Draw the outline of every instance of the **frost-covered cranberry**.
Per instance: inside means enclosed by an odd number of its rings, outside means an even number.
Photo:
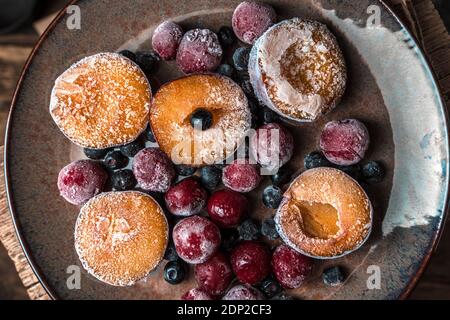
[[[226,290],[229,286],[233,278],[233,273],[228,259],[226,255],[218,251],[215,255],[205,262],[195,266],[195,277],[200,288],[210,294],[214,296],[222,295]]]
[[[208,213],[212,221],[221,227],[228,228],[237,226],[242,220],[248,212],[248,207],[249,207],[247,198],[243,195],[237,192],[228,189],[224,189],[216,192],[211,195],[208,201],[207,208]]]
[[[181,299],[184,300],[213,300],[213,299],[208,293],[201,289],[197,288],[193,288],[184,294]]]
[[[218,38],[215,33],[208,29],[194,29],[185,33],[179,46],[176,58],[179,68],[185,73],[192,73],[199,72],[214,71],[219,65],[222,57],[223,51]]]
[[[237,285],[233,287],[224,295],[223,300],[261,300],[263,299],[263,295],[256,289],[249,286],[241,285]]]
[[[332,121],[326,124],[322,132],[320,139],[320,148],[327,159],[331,162],[338,165],[350,165],[358,163],[363,159],[368,148],[369,147],[370,139],[368,131],[365,125],[361,122],[355,119],[345,119],[347,120],[336,121]]]
[[[200,183],[196,178],[186,178],[170,188],[165,195],[165,200],[167,208],[172,214],[180,216],[189,216],[197,214],[206,206],[207,197],[207,193]]]
[[[220,232],[217,226],[207,219],[199,216],[193,216],[184,219],[177,223],[173,230],[173,239],[176,250],[180,258],[191,264],[198,264],[206,261],[216,252],[220,244]]]
[[[134,159],[133,166],[133,172],[137,180],[140,187],[145,190],[157,192],[166,192],[169,188],[176,175],[173,165],[170,160],[164,152],[157,148],[146,148],[137,153]]]
[[[285,127],[275,123],[270,123],[260,127],[252,137],[250,146],[252,155],[260,165],[270,170],[276,170],[288,162],[292,158],[294,147],[294,140],[292,135]]]
[[[70,203],[77,205],[82,204],[102,191],[107,179],[107,174],[103,168],[96,162],[89,160],[79,160],[73,162],[66,166],[59,172],[57,184],[62,197]]]
[[[233,271],[241,282],[252,285],[258,283],[264,279],[270,274],[271,268],[270,263],[271,259],[269,249],[263,244],[256,241],[243,241],[233,249],[230,256],[230,260]]]
[[[310,275],[313,265],[313,260],[297,252],[286,245],[279,245],[274,252],[272,256],[272,268],[276,278],[284,288],[293,289],[300,287],[305,279]]]
[[[244,1],[235,8],[232,19],[232,23],[233,29],[237,37],[242,41],[248,44],[252,44],[271,26],[276,22],[276,14],[274,9],[270,6],[264,3],[249,1]]]
[[[250,164],[248,160],[238,159],[231,164],[224,168],[223,171],[222,179],[225,186],[235,191],[244,193],[249,192],[253,190],[258,186],[261,181],[261,176],[258,168],[255,164]]]
[[[154,50],[162,59],[166,60],[170,60],[176,58],[177,51],[183,35],[183,31],[181,27],[177,24],[171,21],[163,21],[154,31],[152,38],[152,46]]]

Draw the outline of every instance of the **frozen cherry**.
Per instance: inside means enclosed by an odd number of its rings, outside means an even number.
[[[250,164],[248,160],[237,159],[231,164],[224,168],[223,173],[222,180],[225,186],[235,191],[244,193],[249,192],[253,190],[258,186],[261,181],[261,176],[258,168],[255,164]]]
[[[234,276],[228,259],[226,255],[218,251],[215,255],[205,262],[195,266],[195,277],[200,288],[212,295],[216,296],[224,294],[226,290],[229,286]]]
[[[223,300],[261,300],[263,299],[263,295],[256,289],[252,287],[244,285],[238,285],[234,286],[224,295]]]
[[[241,282],[252,285],[260,282],[270,274],[271,270],[270,262],[271,258],[269,249],[262,243],[255,241],[242,241],[231,251],[230,260],[233,271]]]
[[[179,216],[189,216],[197,214],[206,206],[207,197],[207,193],[196,178],[191,177],[180,181],[169,189],[165,195],[165,201],[167,209],[173,214]]]
[[[197,288],[193,288],[184,294],[181,298],[183,300],[213,300],[213,299],[208,293],[201,289]]]
[[[217,35],[209,29],[194,29],[185,33],[179,46],[176,58],[179,68],[185,73],[192,73],[199,72],[214,71],[219,65],[222,57],[223,51]]]
[[[270,6],[264,3],[249,1],[244,1],[235,8],[232,19],[232,23],[233,29],[237,37],[242,41],[248,44],[252,44],[271,26],[276,22],[276,14],[274,9]]]
[[[147,148],[138,152],[134,158],[133,167],[133,172],[137,180],[140,187],[145,190],[157,192],[166,192],[169,188],[176,174],[172,164],[170,160],[164,152],[157,148]]]
[[[256,133],[252,136],[250,144],[252,155],[258,162],[262,166],[270,170],[277,170],[289,161],[293,154],[294,146],[294,140],[292,134],[284,127],[276,123],[269,123],[257,129]]]
[[[249,207],[247,198],[243,195],[237,192],[228,189],[224,189],[216,192],[211,195],[208,201],[207,208],[208,213],[212,221],[214,221],[218,226],[226,228],[233,227],[237,226],[242,220],[247,213]]]
[[[320,148],[327,159],[331,162],[338,165],[350,165],[358,163],[363,159],[368,148],[369,147],[370,139],[368,131],[365,125],[361,122],[355,119],[345,119],[347,120],[336,121],[332,121],[326,124],[322,132],[320,139]]]
[[[74,205],[78,205],[82,204],[102,191],[108,176],[104,169],[96,162],[89,160],[79,160],[74,162],[73,162],[66,166],[59,172],[57,184],[60,193],[63,198]]]
[[[221,240],[220,232],[217,226],[206,218],[198,216],[193,216],[184,219],[177,223],[173,230],[173,239],[177,253],[185,261],[192,264],[198,264],[206,261],[216,252],[220,244],[220,238]]]
[[[272,256],[272,268],[275,276],[283,287],[289,289],[294,289],[300,287],[305,279],[310,275],[313,265],[312,259],[301,254],[286,245],[279,245],[274,252]]]
[[[167,60],[173,60],[176,56],[178,47],[181,41],[183,35],[183,31],[181,27],[177,24],[171,21],[163,21],[154,31],[152,38],[152,46],[155,51],[162,59]]]

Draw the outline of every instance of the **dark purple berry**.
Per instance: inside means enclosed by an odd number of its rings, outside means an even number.
[[[127,166],[128,162],[128,158],[125,156],[119,151],[111,151],[106,154],[106,155],[103,162],[105,166],[109,169],[114,170],[123,168]]]
[[[83,150],[85,155],[90,159],[97,160],[103,159],[107,153],[107,152],[111,150],[112,149],[96,149],[84,148]]]
[[[175,260],[177,261],[170,261],[165,265],[164,270],[164,279],[169,283],[174,285],[177,284],[181,283],[184,279],[186,274],[186,268],[184,263],[180,260]]]
[[[123,50],[118,53],[125,57],[133,61],[134,63],[136,60],[136,54],[133,52],[129,50]]]
[[[271,176],[271,180],[274,185],[278,186],[282,186],[290,182],[291,180],[292,175],[292,171],[289,167],[283,166],[278,171],[278,172]]]
[[[385,175],[385,170],[383,166],[380,162],[374,161],[370,161],[362,167],[362,175],[365,181],[369,183],[377,183],[381,182]]]
[[[222,64],[217,68],[216,72],[222,75],[226,76],[230,78],[233,78],[234,74],[234,69],[231,65],[227,64]]]
[[[237,227],[238,233],[239,231],[239,236],[241,240],[257,240],[259,237],[260,233],[259,228],[256,222],[251,219],[246,219]]]
[[[345,281],[345,274],[343,270],[338,266],[333,266],[335,267],[331,267],[324,270],[322,276],[323,281],[326,285],[333,286],[337,286],[341,284]]]
[[[120,147],[120,152],[125,156],[129,157],[133,157],[141,150],[145,147],[144,143],[140,140],[139,139],[127,144]]]
[[[175,171],[176,171],[178,175],[183,176],[190,176],[194,174],[196,172],[197,168],[192,167],[185,165],[181,164],[179,165],[175,165]]]
[[[145,74],[149,74],[153,73],[156,69],[159,59],[157,55],[155,53],[151,52],[138,52],[136,55],[136,62],[143,71]]]
[[[137,182],[132,171],[127,169],[123,169],[125,170],[119,170],[113,173],[112,172],[111,178],[112,188],[117,191],[121,191],[130,190],[134,188],[136,186]]]
[[[200,169],[201,181],[204,187],[209,190],[213,190],[219,185],[222,180],[222,170],[215,166],[207,166]]]
[[[233,30],[230,27],[224,26],[220,28],[218,34],[219,40],[222,45],[222,46],[226,47],[230,46],[236,41],[236,37]]]
[[[234,67],[238,72],[247,71],[248,69],[249,56],[250,54],[251,48],[247,47],[240,47],[235,50],[235,51],[232,58]]]
[[[260,291],[268,298],[272,298],[277,295],[281,293],[282,289],[281,285],[278,282],[278,281],[271,276],[269,276],[269,277],[262,281],[259,286]]]
[[[261,231],[262,235],[266,237],[271,240],[274,240],[278,238],[280,236],[279,235],[276,229],[276,225],[274,219],[270,218],[263,221],[261,227]]]
[[[304,159],[304,165],[305,169],[311,169],[321,167],[331,167],[333,166],[325,157],[322,153],[318,151],[314,151],[306,156]]]
[[[262,198],[263,200],[263,204],[268,208],[277,209],[280,204],[282,200],[283,196],[282,190],[278,187],[274,186],[269,186],[264,189]]]

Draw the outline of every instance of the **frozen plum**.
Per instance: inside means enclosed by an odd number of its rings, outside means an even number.
[[[203,263],[195,265],[195,277],[200,288],[210,294],[214,296],[218,296],[224,294],[226,290],[229,286],[234,276],[227,256],[221,252],[217,252],[216,254],[207,261]]]
[[[181,41],[183,35],[183,31],[181,27],[177,24],[171,21],[163,21],[155,30],[152,37],[152,46],[154,50],[162,59],[166,60],[170,60],[175,59],[179,45]]]
[[[248,160],[237,159],[231,164],[224,168],[223,171],[222,179],[225,186],[233,190],[238,192],[245,193],[249,192],[253,190],[258,186],[261,181],[261,177],[258,166],[250,164]]]
[[[200,182],[195,178],[186,178],[170,188],[165,195],[165,202],[168,210],[173,214],[179,216],[189,216],[197,214],[206,206],[207,196],[206,190],[202,187]]]
[[[261,300],[263,299],[263,295],[256,289],[252,287],[244,285],[237,285],[233,287],[224,295],[223,300]]]

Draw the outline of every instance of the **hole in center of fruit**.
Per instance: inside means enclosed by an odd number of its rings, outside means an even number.
[[[332,205],[328,204],[302,201],[295,203],[302,217],[303,223],[303,232],[311,238],[328,239],[336,235],[339,230],[337,223],[338,221],[338,212]]]

